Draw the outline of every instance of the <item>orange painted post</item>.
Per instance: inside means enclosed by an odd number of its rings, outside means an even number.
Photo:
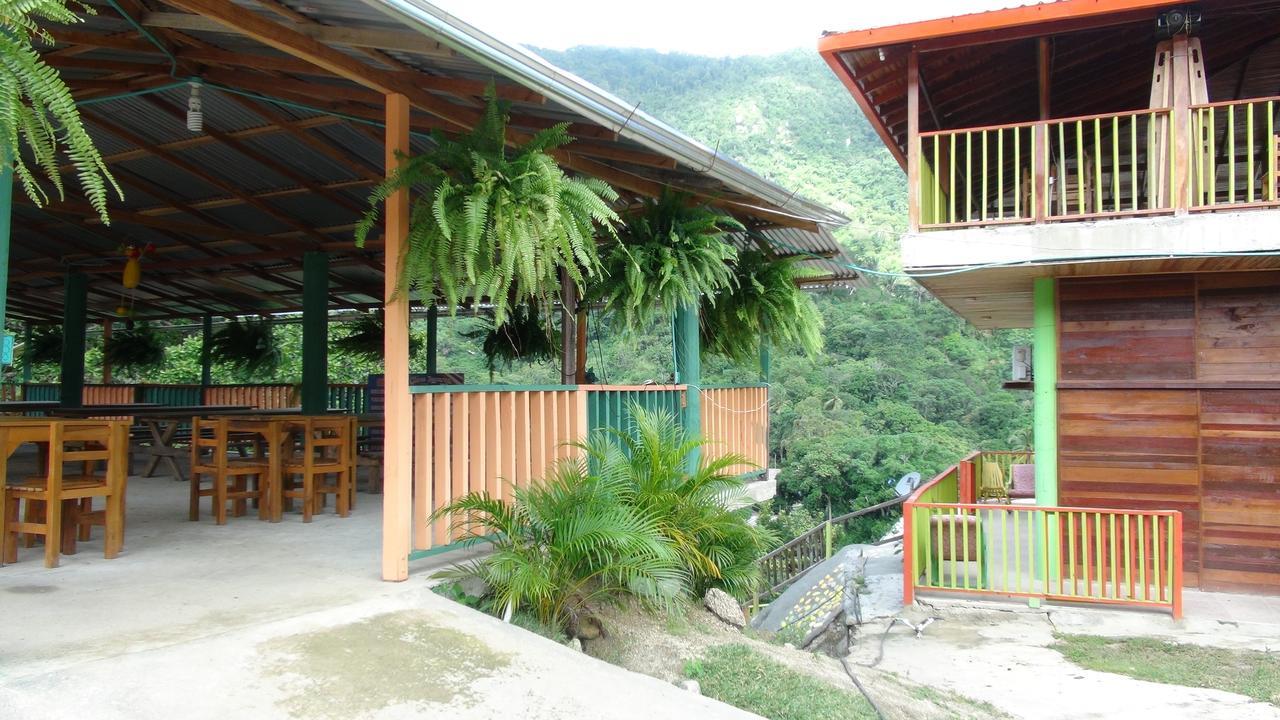
[[[1182,544],[1183,532],[1183,520],[1182,513],[1178,512],[1173,515],[1173,560],[1172,605],[1172,615],[1175,620],[1182,618],[1183,582],[1183,548]]]
[[[903,522],[903,599],[904,606],[910,606],[914,604],[914,585],[917,572],[914,567],[913,510],[913,504],[909,501],[902,504]]]
[[[383,534],[382,541],[382,578],[391,582],[408,579],[408,559],[411,549],[412,499],[412,412],[409,388],[409,302],[406,296],[396,293],[409,226],[410,202],[407,188],[388,196],[385,204],[384,351],[385,375]],[[410,152],[409,138],[410,104],[404,95],[389,93],[386,97],[385,168],[389,176],[399,164],[401,156]]]

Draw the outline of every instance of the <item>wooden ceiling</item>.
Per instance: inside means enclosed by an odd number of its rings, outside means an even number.
[[[846,34],[823,40],[823,55],[858,100],[890,149],[904,163],[907,138],[906,89],[907,56],[913,46],[920,50],[921,102],[921,131],[952,129],[1038,120],[1037,37],[1046,36],[1051,39],[1050,95],[1051,117],[1066,117],[1147,108],[1156,43],[1155,18],[1168,7],[1145,7],[1083,17],[1070,17],[1070,1],[958,17],[946,27],[970,27],[971,33],[938,35],[939,29],[909,26]],[[1210,77],[1210,93],[1212,101],[1280,95],[1280,0],[1208,0],[1195,4],[1203,13],[1203,27],[1199,32]],[[1006,24],[1036,8],[1053,8],[1064,5],[1062,14],[1049,22]],[[875,45],[877,34],[898,39],[897,45]],[[1159,1],[1115,5],[1182,5]]]
[[[768,237],[775,232],[799,233],[827,283],[854,278],[824,222],[839,216],[829,212],[817,221],[785,203],[773,203],[590,119],[403,24],[365,3],[334,0],[90,0],[96,13],[77,26],[50,28],[56,44],[41,53],[47,63],[60,70],[80,105],[83,118],[126,196],[110,205],[112,225],[104,227],[82,197],[76,196],[39,208],[15,187],[8,303],[11,316],[38,321],[61,317],[63,276],[72,269],[89,274],[91,316],[110,317],[122,299],[133,302],[137,318],[296,311],[300,306],[302,253],[317,249],[330,253],[330,304],[337,309],[380,306],[383,262],[378,240],[359,250],[353,246],[352,229],[367,205],[370,188],[383,177],[383,103],[386,92],[404,93],[413,105],[414,151],[429,149],[428,131],[465,132],[478,120],[488,84],[511,105],[512,142],[566,121],[575,140],[556,157],[567,170],[605,179],[623,194],[621,208],[668,186],[688,190],[737,216]],[[157,253],[145,260],[142,287],[127,296],[120,284],[124,245],[154,244]],[[201,80],[204,132],[186,130],[186,111],[192,77]],[[793,254],[794,241],[772,247],[779,256]]]

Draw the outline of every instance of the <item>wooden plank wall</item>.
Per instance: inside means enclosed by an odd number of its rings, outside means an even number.
[[[1059,284],[1060,354],[1059,426],[1060,502],[1064,505],[1182,510],[1184,517],[1184,570],[1188,586],[1280,593],[1280,272],[1231,273],[1062,279]]]

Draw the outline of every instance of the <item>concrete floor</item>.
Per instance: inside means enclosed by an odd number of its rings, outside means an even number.
[[[357,509],[347,520],[326,513],[305,526],[296,514],[275,525],[245,516],[219,528],[207,517],[196,524],[186,521],[187,485],[161,477],[131,479],[125,551],[114,561],[101,558],[101,529],[58,569],[44,569],[40,547],[21,550],[18,563],[0,567],[0,717],[124,719],[257,717],[643,718],[666,717],[744,718],[753,716],[645,676],[630,673],[448,601],[429,591],[430,569],[458,558],[443,556],[415,563],[407,583],[384,583],[378,577],[381,497],[359,493]]]

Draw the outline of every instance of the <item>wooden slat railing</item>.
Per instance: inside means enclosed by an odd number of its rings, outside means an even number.
[[[557,386],[423,386],[414,388],[413,543],[415,551],[445,545],[460,538],[461,531],[450,533],[450,517],[431,523],[431,514],[472,491],[484,491],[497,498],[507,498],[510,486],[525,487],[543,476],[556,461],[577,455],[578,450],[566,444],[582,439],[588,430],[586,392],[573,387]]]
[[[1192,156],[1189,161],[1191,209],[1203,211],[1280,205],[1280,167],[1277,151],[1280,141],[1276,134],[1276,113],[1279,97],[1192,105],[1189,116]]]
[[[203,393],[203,405],[244,405],[259,409],[278,409],[296,407],[299,403],[297,386],[289,384],[247,384],[243,385],[217,385],[206,387]]]
[[[591,431],[599,429],[613,429],[624,432],[633,432],[632,407],[637,405],[647,410],[665,412],[680,420],[685,406],[686,387],[682,385],[638,385],[632,386],[610,385],[579,386],[587,393],[588,426]]]
[[[137,402],[137,385],[91,384],[85,384],[83,388],[82,403],[87,406],[98,405],[129,405]]]
[[[769,464],[769,394],[767,385],[722,387],[705,386],[701,390],[701,433],[707,444],[703,449],[704,456],[712,458],[734,453],[743,456],[747,463],[732,466],[728,471],[738,474],[757,472],[767,469]]]
[[[1182,613],[1182,516],[1177,511],[964,503],[966,466],[1017,459],[1015,453],[994,454],[989,458],[977,452],[920,487],[903,505],[904,531],[904,601],[912,604],[917,591],[938,591],[1167,608],[1176,619]]]
[[[1173,212],[1172,192],[1174,159],[1169,109],[1156,109],[920,133],[919,225],[923,230],[1053,221],[1070,221]]]

